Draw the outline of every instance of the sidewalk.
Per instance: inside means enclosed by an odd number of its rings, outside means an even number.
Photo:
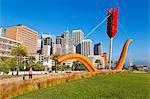
[[[66,73],[64,72],[58,72],[60,73],[55,73],[43,74],[33,75],[32,78],[33,79],[47,77],[51,77],[52,78],[58,76],[60,76]],[[13,83],[11,82],[17,82],[22,80],[23,82],[23,76],[18,76],[20,77],[9,78],[0,80],[0,84],[5,84],[3,83],[7,84],[5,83],[11,83],[9,82]],[[25,80],[30,80],[29,77],[30,76],[25,76]],[[76,72],[76,73],[80,73],[78,72],[80,71]]]
[[[6,83],[4,84],[11,82],[16,82],[22,80],[23,80],[23,76],[18,76],[20,77],[9,78],[0,80],[0,84]],[[33,75],[33,78],[32,79],[46,77],[46,76],[50,77],[54,77],[58,75],[58,74],[43,74],[39,75]],[[25,76],[25,80],[29,80],[29,76]],[[60,75],[61,74],[59,74],[59,75]]]

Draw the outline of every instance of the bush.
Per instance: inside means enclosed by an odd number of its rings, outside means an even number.
[[[8,74],[10,69],[8,68],[10,67],[3,67],[5,66],[1,67],[0,65],[0,72],[2,72],[6,74]]]
[[[41,64],[37,63],[33,65],[32,66],[33,71],[42,71],[46,68]]]

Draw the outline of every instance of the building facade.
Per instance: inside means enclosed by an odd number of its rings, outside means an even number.
[[[11,55],[11,51],[13,48],[18,47],[19,44],[20,46],[21,42],[8,38],[0,36],[0,56],[3,57],[13,57]]]
[[[92,55],[93,55],[92,44],[92,40],[88,39],[84,39],[86,40],[82,40],[81,43],[81,54],[87,57],[87,56]]]
[[[102,57],[102,41],[101,43],[95,44],[94,47],[94,55],[101,55]]]
[[[39,37],[37,43],[37,53],[40,54],[41,54],[41,37]]]
[[[56,36],[56,44],[60,44],[62,47],[63,41],[63,37],[61,36]]]
[[[54,54],[56,53],[60,55],[63,55],[62,48],[61,44],[54,44],[56,45],[52,47],[55,47],[55,50],[52,51],[55,51]]]
[[[8,38],[12,38],[10,39],[16,40],[22,42],[22,45],[26,48],[29,53],[29,54],[34,53],[38,52],[37,51],[37,44],[38,36],[38,32],[24,25],[17,25],[17,26],[6,28],[6,37]]]
[[[55,65],[55,60],[50,59],[49,57],[45,57],[44,55],[38,54],[32,54],[33,57],[34,55],[36,64],[37,62],[41,62],[43,65],[44,66],[47,68],[49,68],[51,70],[53,65],[54,67]]]
[[[96,68],[100,69],[101,67],[101,69],[106,67],[103,65],[105,64],[104,61],[104,57],[103,57],[100,55],[91,55],[89,56],[88,57],[92,63],[93,63]],[[96,60],[99,60],[100,62],[101,63],[96,63]]]
[[[44,59],[44,56],[40,54],[36,53],[31,55],[35,57],[35,63],[39,62],[43,63]]]
[[[63,54],[74,53],[75,53],[75,46],[73,44],[73,39],[72,39],[69,31],[65,31],[62,37],[63,37],[62,51]]]
[[[51,55],[53,50],[52,45],[52,37],[51,39],[50,35],[46,34],[42,34],[41,39],[41,54],[45,56],[47,56]]]
[[[63,46],[63,40],[64,42],[63,36],[56,36],[56,42],[53,47],[54,47],[54,51],[53,49],[54,53],[52,54],[58,53],[59,55],[63,55],[63,48],[62,50]]]
[[[81,54],[81,42],[84,38],[84,34],[82,30],[75,30],[71,31],[73,32],[73,42],[76,48],[76,53]]]

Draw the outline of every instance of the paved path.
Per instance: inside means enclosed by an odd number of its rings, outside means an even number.
[[[54,77],[63,75],[61,74],[66,74],[64,73],[52,73],[48,74],[43,74],[35,75],[31,76],[34,77],[32,79],[38,78],[49,77],[53,78]],[[22,80],[23,80],[23,76],[18,76],[20,77],[8,78],[0,80],[0,84],[12,82],[16,82]],[[28,80],[29,80],[29,76],[25,76],[25,79]]]
[[[12,82],[14,82],[18,81],[23,80],[23,76],[18,76],[20,77],[9,78],[0,80],[0,84]],[[60,74],[42,74],[40,75],[33,75],[33,78],[32,79],[46,77],[55,77],[59,75],[62,75]],[[25,79],[28,80],[29,80],[29,76],[25,76]]]

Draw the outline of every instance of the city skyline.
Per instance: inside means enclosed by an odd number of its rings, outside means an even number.
[[[86,35],[101,21],[107,16],[107,8],[112,7],[118,7],[120,8],[119,15],[119,27],[118,32],[115,38],[114,37],[113,55],[113,59],[118,59],[121,52],[121,50],[126,40],[130,38],[134,40],[132,44],[129,49],[128,57],[126,58],[132,57],[132,61],[134,62],[138,61],[140,63],[144,63],[148,66],[150,64],[149,57],[150,57],[149,52],[149,46],[146,46],[149,44],[149,40],[148,19],[148,0],[142,1],[134,1],[136,0],[131,1],[127,0],[128,1],[120,1],[118,2],[113,0],[108,2],[108,1],[97,0],[89,1],[78,1],[80,0],[72,1],[67,0],[59,1],[45,0],[43,1],[39,0],[36,4],[32,1],[26,0],[27,1],[22,0],[18,1],[19,0],[12,1],[14,2],[7,0],[1,0],[2,10],[1,8],[0,25],[5,28],[19,24],[24,24],[36,30],[41,34],[41,32],[46,32],[51,33],[52,36],[56,36],[62,34],[67,28],[68,27],[70,32],[71,30],[81,29],[85,34]],[[85,39],[91,39],[93,42],[93,44],[100,43],[98,42],[103,42],[103,50],[108,53],[109,47],[109,38],[107,37],[106,28],[106,23],[105,21],[98,29]],[[31,8],[36,12],[32,14]],[[14,11],[18,11],[17,13],[13,13]],[[28,3],[28,7],[26,7],[27,2]],[[24,3],[24,5],[18,5],[21,4]],[[17,4],[19,8],[16,7]],[[80,2],[80,5],[77,4]],[[127,5],[129,6],[124,6]],[[87,12],[85,11],[88,10]],[[142,34],[144,33],[145,35]]]

